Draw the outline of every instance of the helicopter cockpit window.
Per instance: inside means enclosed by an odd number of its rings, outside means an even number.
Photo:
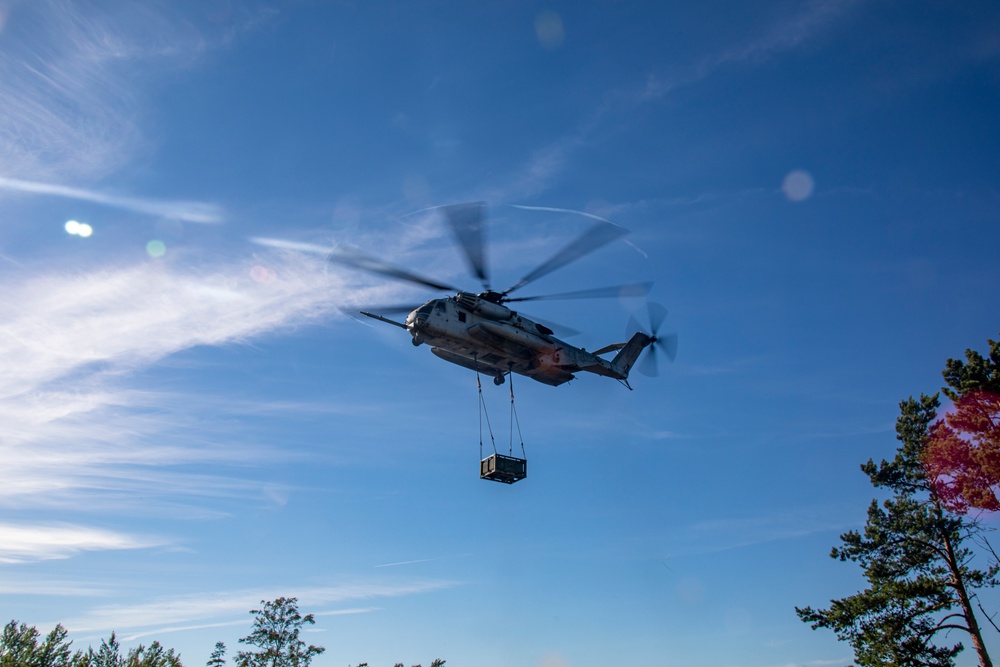
[[[432,310],[433,305],[429,303],[424,305],[417,309],[417,313],[421,315],[429,315]]]
[[[434,309],[440,312],[445,312],[446,310],[446,304],[444,301],[440,301],[435,304],[435,305]]]

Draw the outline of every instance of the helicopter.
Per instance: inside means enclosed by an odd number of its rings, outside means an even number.
[[[492,377],[496,385],[504,384],[506,376],[513,372],[554,387],[575,379],[575,373],[584,371],[617,380],[630,389],[628,375],[642,351],[649,348],[648,358],[639,369],[648,375],[657,374],[656,350],[661,347],[672,361],[677,351],[677,334],[661,337],[656,334],[667,313],[659,304],[649,303],[650,331],[642,331],[633,317],[628,325],[636,332],[627,340],[590,351],[558,339],[552,327],[512,310],[507,304],[537,300],[590,298],[647,295],[652,283],[638,283],[541,296],[513,297],[509,294],[628,233],[626,229],[608,220],[588,214],[597,223],[506,290],[496,291],[490,287],[484,252],[485,202],[476,202],[437,207],[448,223],[473,275],[483,284],[480,292],[469,292],[406,270],[353,250],[338,248],[327,254],[328,262],[423,286],[432,290],[450,292],[454,295],[432,299],[422,304],[362,309],[359,314],[408,331],[413,346],[429,345],[433,354],[449,362]],[[391,313],[407,313],[403,322],[385,317]],[[616,352],[611,360],[601,356]]]

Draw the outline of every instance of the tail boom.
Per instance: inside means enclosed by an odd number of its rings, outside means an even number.
[[[637,332],[626,343],[607,346],[606,350],[620,348],[618,354],[610,361],[596,357],[598,363],[583,367],[582,370],[620,380],[627,380],[629,373],[640,353],[647,347],[654,342],[653,338],[643,332]]]

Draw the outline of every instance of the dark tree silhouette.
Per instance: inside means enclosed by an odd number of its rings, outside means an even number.
[[[860,564],[870,587],[854,595],[832,601],[829,609],[795,608],[801,619],[816,628],[829,628],[853,645],[856,661],[861,666],[892,665],[951,667],[963,644],[938,644],[951,630],[967,634],[982,667],[993,667],[972,605],[976,589],[997,585],[997,564],[983,570],[972,567],[973,552],[968,546],[981,529],[974,519],[956,510],[955,496],[941,493],[940,468],[927,465],[928,452],[935,440],[938,396],[921,396],[919,400],[911,398],[900,404],[901,413],[896,425],[897,437],[901,444],[893,461],[869,462],[861,466],[874,486],[893,493],[883,504],[874,499],[868,510],[868,520],[863,532],[852,531],[841,535],[842,545],[832,550],[831,557]],[[946,381],[957,368],[950,359]],[[994,353],[1000,352],[991,340]]]
[[[250,611],[254,615],[253,630],[250,635],[239,640],[241,644],[257,647],[257,651],[239,651],[235,659],[237,667],[308,667],[313,657],[324,652],[325,648],[311,645],[307,646],[300,638],[300,632],[304,625],[316,623],[312,614],[300,615],[297,605],[297,598],[281,597],[272,601],[261,601],[262,608]]]

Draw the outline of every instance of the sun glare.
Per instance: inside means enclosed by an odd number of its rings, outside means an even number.
[[[74,235],[86,238],[91,236],[93,232],[93,228],[89,224],[80,222],[75,220],[70,220],[65,223],[64,228],[67,233],[71,235]]]

